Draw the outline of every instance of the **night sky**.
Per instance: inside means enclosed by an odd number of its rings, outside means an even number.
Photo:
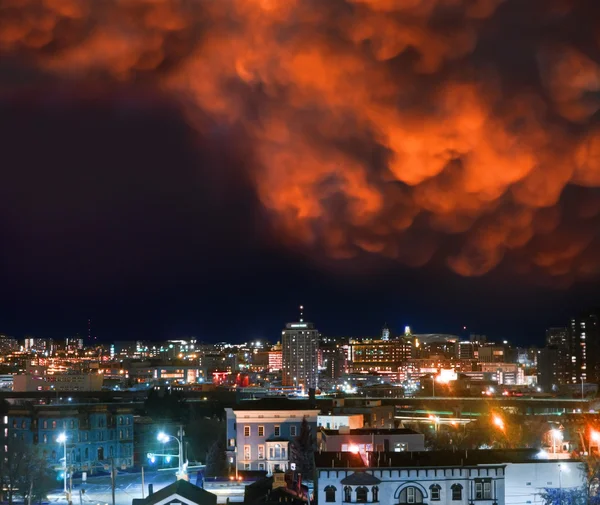
[[[336,336],[376,335],[385,321],[398,333],[408,324],[416,332],[478,333],[520,344],[542,344],[546,326],[567,324],[569,316],[599,303],[600,163],[600,41],[597,28],[600,12],[596,1],[531,1],[526,12],[517,1],[411,2],[411,9],[394,2],[300,2],[282,10],[254,0],[232,0],[228,14],[215,7],[181,16],[174,2],[162,1],[164,10],[152,17],[161,2],[139,2],[139,23],[126,16],[118,2],[100,12],[82,9],[88,2],[46,2],[55,22],[49,30],[23,2],[0,8],[0,44],[0,331],[21,338],[27,334],[57,338],[87,333],[87,319],[99,341],[176,338],[193,335],[204,341],[277,339],[284,322],[296,319],[298,304],[324,334]],[[116,42],[128,29],[140,39],[130,38],[126,50]],[[217,45],[234,32],[240,45]],[[162,51],[154,55],[157,32]],[[346,18],[362,23],[335,24]],[[262,39],[252,31],[258,22]]]

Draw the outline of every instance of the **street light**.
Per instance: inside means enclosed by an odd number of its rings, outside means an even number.
[[[553,440],[553,453],[556,454],[556,440],[558,439],[562,441],[563,435],[561,430],[557,429],[552,429],[551,432]]]
[[[57,442],[64,445],[64,492],[66,496],[67,494],[67,501],[69,501],[69,498],[67,492],[67,450],[66,446],[67,438],[66,434],[63,432],[57,436]]]
[[[493,418],[493,424],[498,428],[503,431],[505,428],[505,424],[503,419],[498,415],[494,415]]]
[[[178,442],[178,478],[183,479],[187,479],[186,473],[184,468],[183,457],[183,447],[182,442],[179,438],[172,435],[169,435],[161,431],[157,436],[157,440],[163,444],[167,442],[172,439]]]

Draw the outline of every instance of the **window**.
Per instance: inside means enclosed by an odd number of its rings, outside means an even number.
[[[57,425],[56,421],[52,421],[52,429],[56,429]]]
[[[351,502],[351,493],[352,491],[350,486],[346,486],[345,488],[344,486],[344,501],[347,502]]]
[[[278,425],[277,424],[274,428],[274,435],[275,437],[279,437],[280,435],[280,426]]]
[[[263,437],[264,435],[264,426],[258,426],[258,435],[259,437]]]
[[[43,428],[46,429],[48,428],[48,422],[49,421],[45,420],[43,422]]]
[[[21,426],[22,429],[26,429],[26,422],[24,421],[22,421]]]
[[[290,426],[290,436],[294,437],[297,436],[297,428],[294,424],[293,426]]]
[[[453,501],[457,501],[462,500],[462,493],[463,487],[459,484],[455,484],[451,486],[452,494],[452,499]]]
[[[258,459],[260,460],[265,459],[265,446],[263,445],[259,445],[258,448]]]
[[[324,492],[325,490],[325,501],[328,502],[335,502],[336,500],[335,501],[336,488],[330,485],[325,487]]]
[[[373,423],[376,423],[377,419],[377,416],[374,412],[372,418]]]
[[[70,423],[70,428],[73,429],[75,428],[75,424],[74,420],[71,420]]]
[[[435,484],[435,485],[430,486],[430,496],[432,501],[439,501],[441,498],[441,488],[439,485]]]
[[[265,469],[265,463],[259,463],[258,465],[258,469],[264,471]]]
[[[475,500],[492,500],[492,494],[491,479],[476,479],[475,484]]]
[[[47,434],[44,434],[43,437],[43,443],[46,444],[48,443],[48,438]]]
[[[250,460],[251,458],[251,446],[249,445],[245,445],[244,448],[244,460]]]
[[[250,463],[245,463],[244,466],[244,470],[250,470],[250,465],[251,467]]]
[[[401,505],[408,504],[419,504],[423,503],[423,494],[420,489],[413,486],[408,486],[401,491],[399,498],[399,502]]]
[[[244,435],[245,437],[249,437],[251,432],[250,430],[250,426],[246,426],[248,425],[244,426]]]
[[[235,440],[234,438],[230,438],[229,441],[229,445],[230,447],[235,446]]]
[[[372,502],[378,502],[378,493],[379,489],[378,486],[374,486],[372,489]]]
[[[123,417],[121,416],[120,415],[118,421],[120,426],[121,425],[123,424]]]
[[[87,448],[85,448],[84,453],[84,458],[86,461],[89,460],[89,449]]]

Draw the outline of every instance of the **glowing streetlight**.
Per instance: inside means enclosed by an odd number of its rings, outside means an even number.
[[[63,444],[64,448],[64,463],[63,467],[64,471],[63,477],[64,475],[64,492],[66,496],[67,494],[67,501],[69,501],[69,499],[67,493],[67,450],[66,446],[67,438],[66,434],[63,432],[64,433],[60,433],[57,437],[57,441],[59,444]]]
[[[498,428],[503,431],[505,428],[505,424],[503,419],[498,415],[494,415],[492,420],[494,425]]]
[[[183,448],[182,441],[177,437],[167,434],[163,432],[159,432],[157,436],[157,440],[162,443],[167,443],[170,439],[177,441],[178,445],[178,478],[183,479],[187,479],[183,461]]]
[[[551,432],[552,437],[553,441],[553,453],[556,453],[556,441],[558,440],[562,441],[563,437],[562,431],[558,429],[552,429]]]

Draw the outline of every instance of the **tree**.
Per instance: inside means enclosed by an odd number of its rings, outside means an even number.
[[[6,491],[8,504],[12,505],[15,497],[19,496],[32,504],[43,501],[55,485],[52,478],[52,473],[45,458],[37,446],[28,444],[20,440],[10,439],[0,462],[0,478],[2,486]]]
[[[225,446],[221,438],[218,438],[212,445],[207,455],[205,471],[206,477],[218,477],[227,475],[228,467]]]
[[[292,441],[290,449],[290,461],[296,465],[296,470],[307,479],[312,479],[314,472],[314,452],[315,448],[310,426],[306,418],[304,418],[302,422],[298,436]]]
[[[589,505],[586,487],[580,487],[578,488],[570,488],[566,489],[558,488],[546,488],[539,494],[544,501],[545,505]]]

